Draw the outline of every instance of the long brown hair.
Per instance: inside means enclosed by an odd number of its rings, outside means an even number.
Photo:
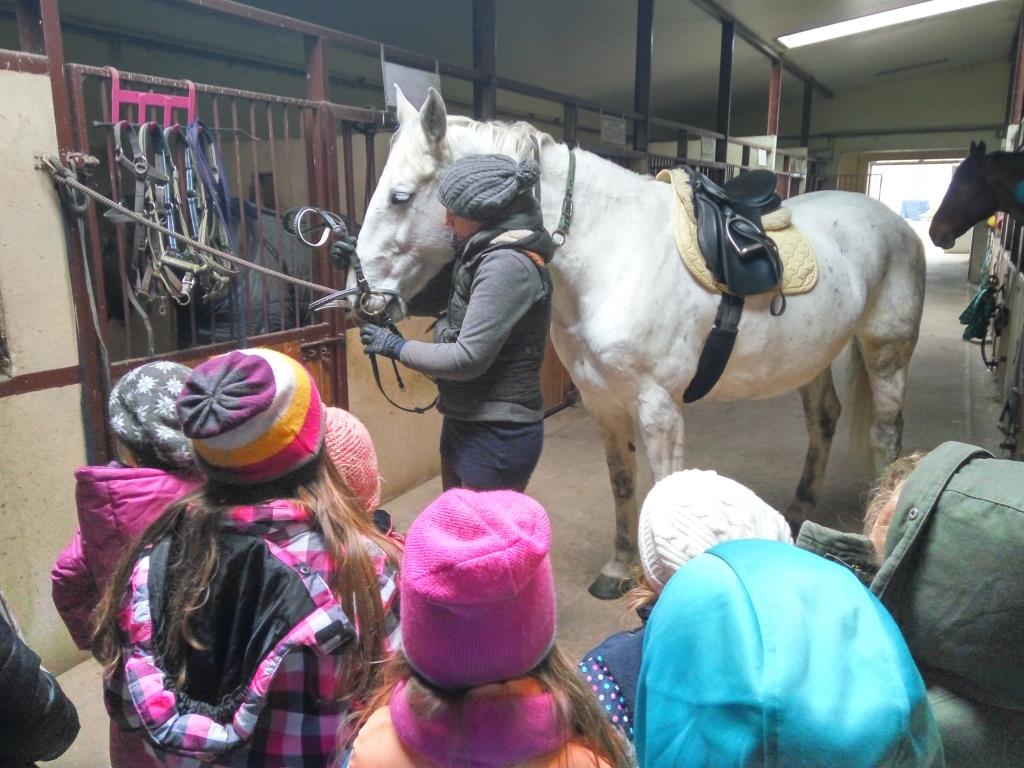
[[[119,616],[136,561],[145,549],[165,537],[174,535],[177,546],[168,566],[166,580],[165,647],[160,651],[179,688],[186,684],[186,660],[189,649],[203,649],[193,631],[194,619],[207,603],[219,560],[221,521],[233,507],[287,499],[310,510],[313,527],[321,533],[334,565],[329,587],[360,632],[353,652],[347,654],[337,693],[344,703],[364,696],[371,686],[384,655],[384,612],[373,562],[365,547],[366,538],[376,543],[397,569],[401,552],[393,541],[377,531],[335,467],[322,453],[317,460],[281,480],[254,487],[231,486],[209,480],[199,490],[177,501],[143,533],[135,546],[126,551],[106,588],[98,608],[93,639],[93,654],[111,670],[121,662],[124,639],[119,624]]]
[[[528,674],[538,681],[544,690],[554,695],[558,705],[558,716],[565,731],[572,734],[572,740],[594,753],[594,765],[598,766],[598,759],[604,759],[614,768],[626,768],[632,764],[624,737],[607,719],[600,709],[593,693],[587,688],[579,673],[555,643],[548,655]],[[356,732],[377,709],[387,706],[395,689],[401,682],[406,681],[406,693],[411,708],[420,717],[428,718],[447,709],[462,707],[470,690],[449,691],[436,688],[417,675],[403,654],[399,653],[384,665],[379,686],[371,697],[357,725]]]

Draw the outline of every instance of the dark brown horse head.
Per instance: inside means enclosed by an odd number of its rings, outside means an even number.
[[[953,176],[949,187],[937,211],[933,217],[929,230],[929,237],[935,245],[944,248],[952,247],[956,239],[977,223],[986,219],[998,209],[999,202],[986,177],[986,148],[984,142],[972,142],[968,156],[960,163]]]

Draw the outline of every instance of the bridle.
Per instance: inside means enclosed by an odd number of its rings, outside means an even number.
[[[402,336],[388,310],[391,300],[397,300],[403,309],[406,305],[405,299],[397,292],[389,289],[373,289],[366,278],[357,254],[353,253],[350,259],[350,266],[356,278],[356,287],[332,293],[309,304],[309,310],[313,312],[329,308],[349,308],[359,320],[386,328],[397,335]],[[321,248],[332,237],[346,239],[349,235],[344,220],[338,215],[323,209],[307,206],[291,209],[282,215],[283,228],[311,248]],[[390,405],[404,412],[422,414],[437,406],[437,396],[427,405],[408,407],[398,404],[387,394],[382,384],[377,356],[370,352],[369,357],[376,386]],[[392,359],[391,363],[399,389],[405,392],[405,386],[396,361]],[[347,303],[349,298],[353,299],[352,304]]]

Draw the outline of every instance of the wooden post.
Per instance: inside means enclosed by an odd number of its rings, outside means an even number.
[[[681,129],[677,131],[677,142],[676,157],[683,160],[687,159],[688,153],[689,133],[685,130]]]
[[[768,106],[768,114],[766,135],[777,136],[779,132],[781,93],[782,69],[781,61],[773,60],[772,65],[769,91]]]
[[[1010,124],[1017,124],[1021,121],[1024,110],[1024,14],[1022,14],[1018,27],[1017,36],[1015,65],[1013,79],[1013,93]]]
[[[578,115],[578,108],[576,104],[572,103],[565,103],[563,106],[563,140],[571,149],[577,145]]]
[[[496,15],[495,0],[473,0],[472,10],[473,38],[473,65],[475,69],[482,70],[490,75],[490,82],[473,82],[473,91],[474,117],[479,120],[494,120],[497,113],[497,89],[495,84],[496,68]]]
[[[803,104],[802,111],[800,141],[801,147],[807,147],[809,144],[811,125],[813,93],[813,84],[809,81],[805,81],[804,86]]]
[[[735,32],[734,21],[723,21],[721,27],[721,38],[716,131],[724,135],[725,139],[719,139],[716,145],[716,162],[726,163],[728,148],[728,141],[730,125],[732,83],[732,69]]]
[[[633,148],[638,151],[646,152],[649,144],[649,136],[651,76],[653,53],[653,28],[654,0],[638,0],[635,57],[634,100],[634,111],[644,116],[634,121]]]
[[[83,297],[87,280],[79,230],[84,225],[82,217],[68,216],[68,268],[73,291],[81,385],[81,410],[86,441],[87,461],[91,464],[102,464],[109,460],[111,452],[107,437],[105,375],[100,369],[101,359],[99,340],[95,331],[87,301]],[[64,69],[64,53],[61,26],[57,0],[19,0],[17,8],[20,45],[40,49],[47,57],[58,149],[61,159],[77,149],[72,117],[70,93]]]
[[[39,54],[45,54],[45,44],[43,35],[42,20],[39,0],[15,0],[15,10],[18,32],[20,49],[25,52]]]
[[[333,114],[327,105],[329,94],[328,42],[323,36],[305,36],[307,99],[320,103],[316,108],[303,110],[307,175],[307,185],[310,204],[338,212],[341,206],[338,172],[337,128]],[[345,347],[345,320],[337,310],[330,310],[328,319],[335,342],[331,351],[332,370],[330,404],[347,408],[348,402],[347,365]],[[329,279],[333,271],[326,248],[321,248],[314,266],[314,279],[321,280]],[[354,186],[346,183],[346,191],[350,196],[348,203],[353,205]],[[349,163],[345,169],[347,181],[353,170]],[[354,227],[355,221],[348,221]]]

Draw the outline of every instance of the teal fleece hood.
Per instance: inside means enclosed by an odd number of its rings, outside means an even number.
[[[636,745],[641,768],[709,767],[823,768],[941,768],[944,764],[941,742],[926,698],[925,687],[899,630],[886,610],[848,569],[791,546],[757,539],[723,543],[689,562],[674,575],[659,598],[647,626],[636,706]]]

